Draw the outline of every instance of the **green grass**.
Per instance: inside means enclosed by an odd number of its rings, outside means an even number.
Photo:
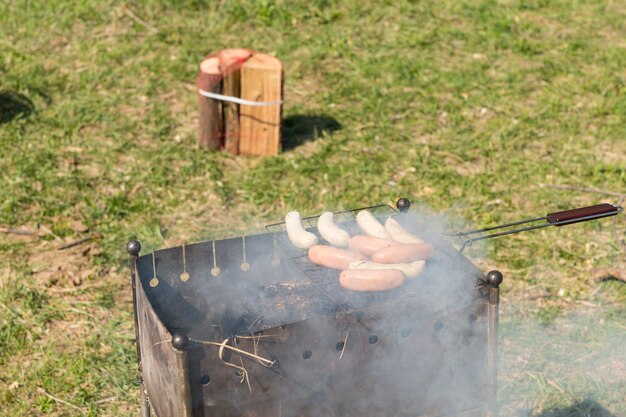
[[[123,245],[130,237],[138,237],[147,251],[183,242],[244,233],[280,219],[289,208],[309,214],[388,201],[405,196],[454,220],[455,227],[512,221],[556,210],[620,199],[611,195],[550,188],[555,183],[626,193],[626,8],[621,2],[521,1],[297,1],[248,0],[225,1],[148,1],[12,2],[0,6],[0,128],[0,226],[50,230],[35,240],[0,234],[0,415],[131,415],[137,410],[131,306]],[[538,324],[517,335],[514,324],[503,318],[503,334],[521,342],[592,302],[600,336],[625,329],[614,326],[625,318],[626,289],[619,282],[607,289],[590,278],[599,267],[625,268],[625,221],[621,215],[612,234],[610,221],[600,221],[504,238],[469,252],[484,269],[496,267],[505,273],[504,305],[522,306],[509,312]],[[277,156],[263,159],[199,152],[195,149],[196,103],[194,84],[198,62],[210,51],[239,45],[275,54],[285,63],[285,119],[323,121],[334,129],[318,129],[316,137]],[[535,368],[516,369],[502,378],[528,395],[524,404],[503,387],[503,410],[511,415],[574,407],[587,392],[617,415],[626,413],[619,388],[590,389],[588,374],[571,372],[575,394],[563,394],[552,386],[530,381],[559,377]],[[77,219],[102,236],[87,255],[71,250],[67,269],[51,287],[34,274],[34,253],[47,252],[54,258],[59,239],[72,240],[83,236],[71,227]],[[93,271],[74,289],[69,276],[73,270]],[[289,126],[286,142],[297,143],[305,129]],[[502,349],[503,361],[510,363],[516,350]],[[81,409],[72,408],[49,398],[38,388]]]

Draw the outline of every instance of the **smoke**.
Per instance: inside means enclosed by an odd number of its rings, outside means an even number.
[[[414,209],[410,214],[397,214],[396,219],[408,229],[434,245],[437,249],[419,277],[394,290],[376,293],[362,293],[342,289],[338,282],[339,272],[314,265],[307,260],[306,252],[295,248],[282,231],[196,244],[163,250],[140,258],[138,266],[144,289],[151,303],[171,333],[182,332],[190,337],[189,362],[194,415],[222,416],[335,417],[402,417],[455,415],[465,413],[486,414],[491,397],[488,369],[488,290],[483,281],[483,274],[441,237],[448,229],[449,219]],[[510,394],[516,362],[506,355],[522,353],[514,338],[528,331],[526,322],[505,321],[503,353],[502,392]],[[350,213],[337,220],[353,236],[360,233]],[[248,352],[243,356],[227,346],[219,356],[219,343]],[[156,277],[159,285],[151,287],[148,282]],[[187,281],[180,278],[183,272],[190,274]],[[159,399],[151,399],[158,412]]]
[[[506,308],[501,317],[500,360],[499,380],[500,390],[501,416],[577,416],[608,417],[626,415],[626,330],[623,313],[617,314],[614,306],[603,306],[600,295],[594,302],[563,314],[548,323],[536,315],[531,316],[519,312],[531,310],[527,305],[515,305],[514,299],[506,302],[513,304]]]

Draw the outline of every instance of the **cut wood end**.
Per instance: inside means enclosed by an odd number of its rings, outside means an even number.
[[[219,65],[223,73],[241,68],[241,65],[249,59],[253,52],[247,49],[239,48],[232,48],[230,49],[226,49],[218,52]]]
[[[215,75],[219,75],[220,73],[219,63],[220,63],[219,59],[215,57],[211,57],[206,59],[201,62],[200,67],[201,72],[208,74]]]
[[[275,57],[267,54],[261,53],[254,53],[243,65],[244,68],[269,69],[275,70],[278,69],[282,70],[282,62]]]

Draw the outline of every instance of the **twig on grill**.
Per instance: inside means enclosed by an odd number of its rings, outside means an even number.
[[[242,376],[242,380],[241,382],[243,383],[244,379],[247,384],[249,392],[252,393],[251,385],[248,372],[247,371],[244,365],[242,356],[240,354],[239,357],[241,365],[240,369],[241,369],[243,373]],[[234,339],[233,337],[233,342],[235,343],[235,347],[238,348],[237,340],[236,336]],[[226,361],[222,360],[222,361],[226,363]]]
[[[263,338],[267,338],[276,337],[276,335],[270,335],[272,334],[265,335],[257,334],[259,335],[245,336],[236,336],[237,339],[252,340],[257,340]]]
[[[255,354],[246,351],[226,344],[230,339],[230,337],[224,341],[219,343],[217,342],[204,341],[199,339],[189,338],[189,341],[199,344],[219,347],[222,349],[226,348],[240,354],[255,360],[260,364],[266,367],[270,368],[274,366],[276,362]],[[153,347],[161,344],[171,342],[171,339],[163,340],[164,341],[157,342],[152,345]],[[243,338],[238,336],[234,336],[238,338]]]
[[[262,365],[269,368],[273,367],[276,362],[262,357],[258,355],[255,346],[255,352],[251,353],[241,349],[237,345],[237,340],[238,336],[231,338],[227,338],[220,343],[204,341],[190,338],[189,340],[195,343],[219,347],[218,356],[221,361],[226,365],[234,368],[241,372],[241,383],[246,382],[249,390],[252,393],[249,374],[243,363],[242,355],[255,360]],[[229,349],[239,354],[241,366],[231,363],[224,359],[224,349]],[[235,347],[228,345],[228,344],[232,339],[235,343]],[[248,337],[240,337],[244,338],[248,339]]]
[[[81,415],[85,416],[85,414],[84,410],[77,406],[59,398],[54,396],[49,393],[44,389],[39,387],[37,390],[39,393],[44,395],[56,402],[60,403],[79,411]]]
[[[342,359],[343,356],[347,346],[347,342],[349,334],[347,331],[346,336],[343,342],[343,345],[341,353],[339,359]]]
[[[258,353],[258,348],[260,341],[261,338],[268,338],[275,337],[275,335],[263,335],[259,334],[255,335],[254,334],[251,336],[236,336],[237,339],[250,340],[254,341],[253,342],[253,351],[254,355],[259,356]]]

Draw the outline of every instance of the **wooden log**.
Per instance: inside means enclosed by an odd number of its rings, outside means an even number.
[[[251,155],[276,155],[280,150],[282,105],[266,106],[254,106],[240,105],[240,153]],[[281,62],[276,58],[266,54],[254,53],[243,65],[241,71],[241,97],[248,100],[264,102],[273,102],[282,100],[283,94],[283,67]]]
[[[222,118],[221,103],[217,100],[203,96],[198,93],[199,111],[198,140],[198,145],[202,148],[214,150],[220,149],[223,145],[223,123]],[[221,93],[222,87],[222,75],[219,68],[219,59],[214,56],[209,56],[201,62],[198,76],[196,82],[197,88],[214,93]]]
[[[241,68],[243,64],[252,54],[250,50],[238,48],[236,49],[228,49],[220,51],[218,55],[220,62],[220,68],[223,78],[223,94],[227,96],[240,97],[240,84]],[[224,120],[224,147],[225,151],[235,155],[239,153],[240,123],[239,124],[240,111],[239,104],[226,101],[223,102]]]

